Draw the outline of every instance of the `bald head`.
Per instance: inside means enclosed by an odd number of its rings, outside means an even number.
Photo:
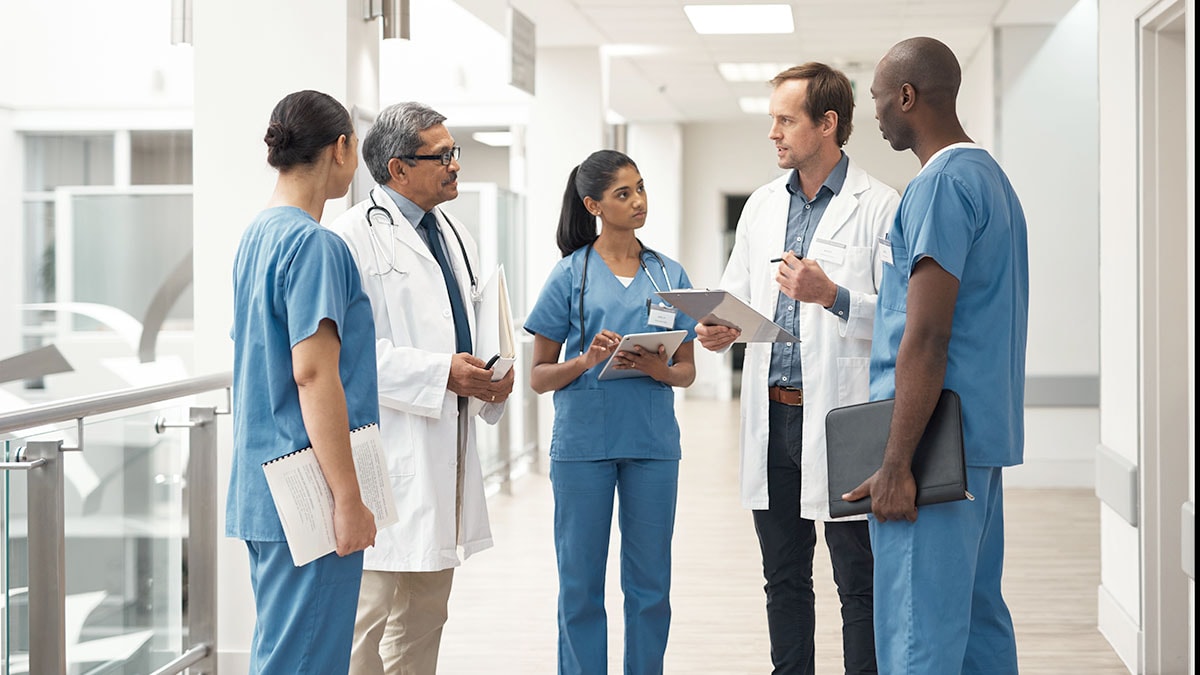
[[[961,69],[952,51],[943,43],[927,37],[905,39],[890,49],[876,67],[871,89],[881,133],[894,149],[899,151],[911,149],[923,163],[937,150],[950,144],[970,141],[957,117],[955,102],[961,82]]]
[[[910,84],[924,102],[935,107],[952,106],[957,95],[961,82],[961,69],[953,52],[944,44],[936,39],[925,37],[917,37],[905,40],[895,45],[884,57],[877,70],[877,75],[888,88],[898,87],[906,83]]]

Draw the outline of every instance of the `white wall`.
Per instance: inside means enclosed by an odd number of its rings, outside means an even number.
[[[1139,399],[1137,306],[1138,294],[1135,255],[1137,249],[1137,86],[1135,68],[1135,17],[1148,3],[1138,0],[1098,0],[1098,81],[1100,158],[1099,171],[1099,212],[1100,230],[1098,287],[1101,304],[1099,318],[1100,409],[1099,442],[1136,465],[1139,453],[1138,422]],[[1100,628],[1128,665],[1137,663],[1137,632],[1140,619],[1140,568],[1138,532],[1106,505],[1101,504],[1101,549]]]
[[[1098,295],[1097,291],[1098,219],[1097,186],[1098,179],[1096,33],[1095,7],[1091,2],[1081,2],[1056,26],[1015,26],[998,29],[998,156],[1022,201],[1029,227],[1030,285],[1030,317],[1027,368],[1030,375],[1096,375],[1098,371]]]
[[[526,215],[526,306],[532,308],[550,271],[561,257],[557,247],[555,235],[563,197],[570,171],[591,153],[603,147],[605,126],[603,114],[601,64],[599,50],[595,48],[541,48],[537,50],[536,90],[544,93],[534,99],[529,111],[529,123],[524,132],[525,183],[527,190]],[[543,394],[538,400],[539,447],[548,451],[553,418],[552,396]],[[564,358],[573,358],[570,347],[564,347]]]
[[[455,139],[456,144],[463,148],[460,163],[462,168],[459,174],[459,180],[463,182],[474,182],[493,183],[505,189],[510,188],[510,155],[509,148],[491,146],[472,140],[470,131],[458,128],[453,118],[448,118],[445,124]],[[453,212],[453,201],[445,205]]]
[[[11,128],[12,111],[0,103],[0,237],[5,243],[9,251],[24,251],[24,222],[21,205],[22,152],[20,138]],[[9,255],[0,268],[0,308],[12,308],[23,301],[23,278],[25,262],[22,255]],[[6,310],[0,317],[0,324],[5,325],[0,330],[0,360],[23,351],[18,328],[21,324],[21,318],[13,311]]]
[[[681,125],[669,123],[634,123],[627,126],[626,152],[637,164],[646,186],[649,208],[646,226],[637,234],[644,245],[678,260],[680,255],[680,239],[684,237],[682,215],[682,187],[683,135]]]
[[[989,32],[975,53],[970,55],[959,55],[962,72],[962,82],[957,102],[957,109],[960,120],[967,134],[978,144],[995,153],[996,119],[995,30]]]
[[[995,70],[995,154],[1008,174],[1023,204],[1029,229],[1030,301],[1027,372],[1031,395],[1049,378],[1068,376],[1098,377],[1099,310],[1098,273],[1098,132],[1095,4],[1086,0],[1075,5],[1056,25],[999,26],[993,34]],[[1098,437],[1098,408],[1076,402],[1074,407],[1027,407],[1025,464],[1005,473],[1009,485],[1091,487],[1094,481],[1094,450]]]
[[[67,108],[80,105],[98,109],[149,107],[162,108],[190,106],[192,100],[191,59],[189,48],[170,45],[170,3],[159,0],[114,0],[106,3],[87,0],[64,0],[53,2],[4,2],[0,10],[0,64],[0,104],[34,109]]]

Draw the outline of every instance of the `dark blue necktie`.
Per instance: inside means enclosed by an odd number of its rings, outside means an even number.
[[[460,353],[472,353],[472,346],[468,320],[466,309],[459,286],[456,281],[450,263],[443,247],[437,225],[436,218],[432,212],[427,212],[422,218],[419,225],[424,231],[429,249],[440,266],[451,305],[456,337],[456,351]]]

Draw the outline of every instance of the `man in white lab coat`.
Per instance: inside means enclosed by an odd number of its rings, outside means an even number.
[[[513,372],[493,383],[484,362],[471,354],[479,295],[477,245],[468,231],[437,206],[458,196],[459,149],[439,113],[419,103],[399,103],[382,111],[362,142],[364,162],[376,182],[367,199],[353,206],[330,227],[346,241],[357,264],[375,319],[381,427],[400,523],[378,531],[375,546],[366,550],[350,671],[353,675],[434,674],[454,568],[467,557],[492,545],[479,458],[475,448],[474,419],[466,411],[471,397],[485,401],[479,416],[495,424],[513,385]]]
[[[888,232],[899,201],[896,191],[866,174],[841,151],[852,129],[853,91],[846,75],[817,62],[786,69],[772,80],[770,139],[774,142],[779,166],[789,172],[756,190],[747,201],[738,223],[734,247],[719,286],[739,296],[800,338],[800,343],[753,343],[746,346],[741,393],[741,490],[743,506],[752,509],[763,560],[773,673],[814,673],[814,599],[812,571],[817,519],[822,522],[842,606],[844,664],[847,673],[876,673],[872,618],[872,559],[866,516],[829,520],[824,416],[832,407],[868,401],[868,368],[876,296],[881,266],[879,240]],[[740,333],[722,326],[697,326],[700,344],[713,351],[725,350]]]

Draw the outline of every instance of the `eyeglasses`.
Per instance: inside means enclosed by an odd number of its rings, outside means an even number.
[[[452,162],[459,159],[462,150],[460,146],[454,146],[447,152],[440,154],[431,154],[400,156],[396,158],[406,160],[438,160],[442,165],[447,166]]]

